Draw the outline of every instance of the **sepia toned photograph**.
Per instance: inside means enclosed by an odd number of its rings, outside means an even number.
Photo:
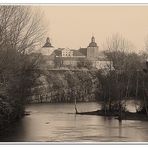
[[[148,4],[142,5],[112,5],[106,4],[102,5],[96,4],[83,4],[79,5],[71,4],[66,5],[54,4],[55,5],[47,4],[20,4],[6,5],[0,4],[0,144],[14,142],[23,142],[27,143],[32,142],[60,143],[60,142],[83,143],[87,142],[94,143],[98,143],[120,142],[124,143],[131,142],[148,142]]]

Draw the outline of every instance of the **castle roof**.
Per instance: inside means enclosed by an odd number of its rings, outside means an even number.
[[[73,56],[86,56],[78,50],[72,50],[73,52]]]
[[[81,53],[85,56],[87,56],[87,48],[80,48],[79,51]]]
[[[91,42],[88,47],[97,47],[97,43],[93,42]]]
[[[53,47],[51,44],[50,39],[51,38],[47,37],[46,42],[43,47],[43,48],[52,47]]]
[[[95,37],[93,36],[92,35],[91,42],[88,47],[98,47],[96,42],[95,41]]]

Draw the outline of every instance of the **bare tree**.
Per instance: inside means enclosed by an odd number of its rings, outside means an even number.
[[[0,45],[4,45],[9,44],[18,51],[22,53],[25,53],[28,48],[28,50],[32,49],[39,44],[39,43],[42,39],[44,32],[43,25],[42,27],[41,20],[41,16],[38,14],[32,11],[31,7],[27,6],[0,6],[0,18],[1,16],[0,22],[1,38]]]
[[[0,6],[0,54],[1,55],[0,62],[1,67],[0,70],[5,69],[7,64],[9,65],[13,61],[14,62],[18,63],[17,58],[18,60],[20,54],[21,58],[21,62],[23,60],[22,58],[26,56],[21,56],[30,52],[41,42],[45,33],[44,27],[41,22],[41,16],[31,10],[33,9],[29,6]],[[11,61],[11,62],[7,62],[10,61]]]
[[[127,59],[129,53],[131,53],[132,45],[131,43],[124,38],[118,34],[116,34],[111,37],[112,38],[108,38],[104,44],[104,53],[108,61],[109,60],[110,61],[110,65],[108,65],[108,72],[105,77],[106,77],[106,79],[103,85],[104,91],[105,93],[107,93],[102,96],[106,96],[106,102],[104,108],[110,111],[119,111],[119,119],[121,119],[123,109],[125,110],[124,106],[122,102],[125,97],[128,97],[129,90],[130,78],[131,77],[130,73],[125,74],[130,64],[127,62],[129,62]]]
[[[38,57],[34,58],[30,58],[30,55],[27,54],[37,47],[43,39],[45,32],[44,26],[42,25],[41,16],[34,11],[33,11],[32,7],[28,6],[0,6],[0,76],[1,74],[4,80],[3,83],[8,93],[6,94],[12,93],[9,96],[17,98],[18,96],[23,98],[23,94],[25,94],[25,88],[29,87],[30,83],[28,82],[32,79],[28,78],[31,76],[29,70],[33,68],[36,64],[38,59]]]
[[[120,35],[118,34],[113,34],[112,37],[108,37],[105,43],[104,44],[104,50],[105,54],[107,57],[107,59],[113,62],[113,65],[115,69],[119,69],[118,70],[123,68],[125,62],[124,62],[126,59],[126,55],[131,52],[132,52],[132,50],[134,46],[127,40]]]
[[[3,113],[0,113],[0,129],[2,125],[6,125],[6,123],[9,123],[17,118],[21,117],[24,111],[24,106],[26,95],[29,94],[29,89],[33,81],[33,74],[31,70],[37,63],[38,58],[32,58],[28,53],[38,46],[42,40],[43,36],[45,32],[42,25],[41,18],[37,13],[33,11],[31,7],[27,6],[0,6],[0,83],[0,97],[1,103],[0,107],[3,111]],[[5,104],[9,104],[5,107],[3,105]]]

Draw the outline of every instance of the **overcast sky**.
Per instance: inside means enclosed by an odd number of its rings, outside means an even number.
[[[96,39],[97,44],[101,47],[106,38],[110,36],[114,33],[119,33],[124,37],[129,40],[135,45],[136,49],[141,50],[144,48],[144,43],[148,34],[148,6],[41,6],[36,9],[41,9],[43,12],[43,21],[46,25],[48,29],[48,35],[51,39],[54,46],[57,47],[67,47],[72,48],[87,47],[90,41],[91,36],[94,35]]]

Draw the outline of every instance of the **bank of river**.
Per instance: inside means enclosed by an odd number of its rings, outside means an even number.
[[[128,120],[122,121],[122,124],[115,119],[110,117],[96,116],[92,116],[88,115],[84,116],[80,115],[74,115],[74,105],[71,103],[60,103],[58,104],[33,104],[26,106],[26,110],[31,112],[30,116],[25,116],[23,119],[16,123],[11,127],[9,132],[0,137],[0,141],[6,141],[15,142],[13,141],[22,142],[60,142],[108,142],[148,142],[148,122],[144,121],[132,121]],[[78,103],[78,110],[82,112],[96,110],[98,109],[100,105],[94,102],[88,103]],[[134,112],[134,107],[128,105],[129,109]]]

